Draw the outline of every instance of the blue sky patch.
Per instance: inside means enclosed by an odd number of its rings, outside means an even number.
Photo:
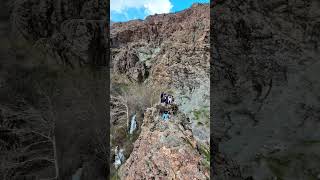
[[[111,21],[116,22],[123,22],[135,19],[145,19],[145,17],[149,15],[166,13],[177,12],[185,9],[190,7],[193,3],[209,3],[209,0],[111,0],[110,2],[111,8],[110,6],[111,12]]]

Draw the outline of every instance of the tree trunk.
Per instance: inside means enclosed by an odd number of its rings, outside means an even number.
[[[55,166],[55,175],[57,180],[59,177],[59,171],[58,162],[57,153],[56,144],[56,140],[55,135],[53,135],[52,140],[54,154]]]
[[[62,9],[61,5],[62,1],[60,0],[55,0],[55,7],[56,17],[57,19],[56,26],[55,30],[58,31],[60,30],[60,24],[61,24],[63,19],[62,18]]]

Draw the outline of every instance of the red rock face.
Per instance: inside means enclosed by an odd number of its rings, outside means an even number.
[[[167,84],[172,84],[176,86],[182,86],[181,81],[177,82],[177,73],[187,74],[183,71],[191,72],[196,70],[198,74],[204,73],[209,78],[209,29],[209,6],[206,4],[197,4],[188,9],[175,14],[168,14],[156,15],[147,17],[145,21],[135,20],[124,23],[114,23],[111,27],[111,46],[113,55],[112,62],[114,71],[127,74],[131,79],[138,80],[134,77],[143,76],[143,81],[151,76],[153,83],[163,84],[164,80],[162,78],[166,79]],[[120,64],[128,64],[122,61],[136,61],[132,59],[142,54],[146,54],[154,57],[147,60],[139,58],[143,63],[139,63],[133,64],[134,67],[121,68]],[[151,52],[141,52],[142,47]],[[152,51],[159,48],[160,52],[154,52]],[[146,68],[141,64],[146,64]],[[171,83],[167,81],[176,81]],[[195,68],[191,67],[196,64]],[[136,71],[131,69],[137,69]],[[193,79],[188,77],[187,79]]]
[[[197,4],[188,9],[175,14],[168,14],[154,15],[147,17],[145,21],[138,20],[134,20],[124,23],[114,23],[111,27],[111,44],[114,46],[120,46],[132,42],[140,42],[140,41],[156,43],[160,43],[167,40],[173,40],[176,42],[193,42],[193,37],[192,32],[195,31],[202,35],[209,33],[209,6],[206,4]]]
[[[150,111],[154,111],[155,107],[147,110],[139,139],[134,144],[133,152],[130,157],[126,162],[119,170],[119,175],[121,179],[133,180],[136,179],[187,179],[207,179],[209,176],[209,171],[204,167],[202,158],[198,151],[196,151],[194,145],[196,144],[189,130],[183,128],[179,123],[183,117],[178,116],[170,119],[168,122],[164,122],[157,116],[150,115]]]
[[[125,23],[114,23],[111,27],[111,37],[112,69],[113,73],[127,76],[130,81],[146,85],[146,86],[172,90],[179,109],[178,115],[167,123],[162,122],[157,115],[152,115],[145,114],[143,121],[142,130],[138,139],[134,144],[134,148],[128,160],[121,167],[118,172],[121,179],[205,179],[209,178],[209,163],[207,157],[199,151],[198,146],[203,145],[207,151],[209,148],[209,116],[196,121],[192,111],[196,110],[208,112],[209,104],[209,29],[209,4],[195,4],[189,9],[173,14],[166,14],[150,16],[143,21],[139,20],[130,21]],[[192,119],[190,127],[180,125],[180,123],[186,124],[188,118]]]

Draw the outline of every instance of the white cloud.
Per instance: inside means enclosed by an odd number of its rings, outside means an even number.
[[[113,12],[124,14],[127,9],[132,8],[141,9],[139,8],[144,8],[147,15],[159,14],[164,13],[169,13],[171,9],[173,6],[170,1],[171,0],[111,0],[110,5],[110,7],[111,11],[115,11]]]
[[[149,0],[151,1],[147,1],[144,5],[145,10],[146,9],[147,14],[151,14],[149,15],[156,14],[169,13],[171,9],[173,6],[169,0]]]

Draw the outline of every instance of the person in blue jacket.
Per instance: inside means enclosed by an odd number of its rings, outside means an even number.
[[[165,111],[162,116],[162,118],[164,121],[168,121],[170,117],[169,113],[166,111]]]

